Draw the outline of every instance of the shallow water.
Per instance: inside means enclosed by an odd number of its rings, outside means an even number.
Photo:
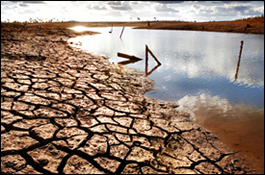
[[[145,71],[145,45],[147,45],[162,65],[158,67],[151,55],[149,53],[148,70],[149,73],[153,68],[157,68],[148,76],[155,81],[155,90],[144,94],[149,97],[178,103],[181,106],[177,109],[188,111],[194,121],[215,133],[221,141],[222,141],[232,149],[237,151],[259,170],[264,172],[264,65],[264,35],[241,34],[212,32],[186,31],[162,30],[137,30],[126,27],[121,38],[119,38],[121,33],[122,27],[114,27],[112,33],[108,33],[112,28],[89,28],[86,30],[98,31],[103,33],[98,35],[79,37],[68,40],[77,43],[82,43],[82,45],[74,45],[83,49],[103,55],[108,56],[110,62],[116,63],[128,60],[117,56],[117,52],[135,56],[144,59],[127,65],[128,66]],[[244,41],[240,64],[237,79],[235,77],[241,40]]]

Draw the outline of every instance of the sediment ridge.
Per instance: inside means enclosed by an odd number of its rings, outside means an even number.
[[[207,130],[191,121],[188,114],[177,110],[177,104],[144,97],[144,93],[153,88],[154,81],[145,76],[142,72],[128,67],[111,64],[105,57],[86,52],[69,46],[68,39],[77,35],[64,28],[45,28],[36,26],[29,28],[17,28],[14,32],[10,31],[1,32],[1,173],[6,174],[95,174],[108,173],[112,174],[131,173],[136,174],[165,173],[172,174],[235,173],[239,174],[248,173],[259,173],[254,170],[237,154],[221,143],[215,135]]]

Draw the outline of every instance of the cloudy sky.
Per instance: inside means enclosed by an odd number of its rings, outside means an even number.
[[[196,20],[197,22],[214,20],[215,21],[232,20],[256,16],[264,15],[264,1],[86,1],[11,1],[1,1],[1,21],[19,21],[23,22],[30,19],[28,18],[47,20],[54,18],[66,21],[70,20],[83,21],[137,21],[137,16],[142,20],[154,20],[154,16],[158,20],[177,20],[192,21]]]

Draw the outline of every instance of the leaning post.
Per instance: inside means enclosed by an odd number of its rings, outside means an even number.
[[[145,73],[147,77],[148,69],[148,47],[149,46],[145,45]]]
[[[235,76],[235,79],[234,82],[237,78],[239,69],[241,57],[243,45],[243,39],[241,42],[239,55],[238,59],[237,68]]]
[[[125,26],[123,26],[122,33],[121,31],[120,37],[121,39]]]
[[[158,65],[162,65],[161,64],[159,61],[148,47],[147,48],[148,52],[150,53],[157,63]]]

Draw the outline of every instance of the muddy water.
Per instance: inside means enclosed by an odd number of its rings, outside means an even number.
[[[145,71],[145,46],[146,44],[162,64],[159,68],[154,60],[149,54],[148,71],[152,73],[148,76],[155,81],[155,90],[144,94],[149,97],[178,103],[181,110],[189,111],[193,120],[204,127],[216,134],[219,139],[232,149],[236,151],[250,163],[255,168],[264,173],[264,35],[253,35],[210,32],[186,31],[150,30],[134,30],[126,27],[121,38],[119,38],[122,28],[118,28],[114,27],[112,33],[108,33],[112,28],[100,28],[86,29],[102,32],[100,35],[88,36],[71,39],[76,47],[80,47],[89,51],[108,56],[110,61],[116,64],[127,60],[117,56],[117,52],[125,53],[144,59],[140,61],[126,65],[143,71]],[[240,43],[242,39],[244,42],[239,70],[237,79],[235,80]]]
[[[261,172],[264,173],[264,138],[264,122],[264,110],[260,111],[253,111],[252,114],[246,113],[239,116],[247,119],[243,122],[237,120],[231,121],[227,121],[221,118],[216,117],[215,119],[208,119],[202,115],[198,114],[199,119],[197,123],[214,132],[223,143],[233,150],[238,151],[240,155],[248,161],[248,163]],[[214,111],[213,114],[207,116],[214,116]]]
[[[233,104],[229,103],[226,99],[221,99],[218,97],[213,97],[204,94],[194,97],[186,96],[178,102],[183,105],[180,107],[184,110],[189,111],[194,121],[200,125],[215,133],[220,140],[226,145],[233,150],[238,152],[242,157],[246,159],[249,163],[251,165],[261,172],[264,172],[264,108],[260,109],[256,109],[249,105],[239,104]]]

